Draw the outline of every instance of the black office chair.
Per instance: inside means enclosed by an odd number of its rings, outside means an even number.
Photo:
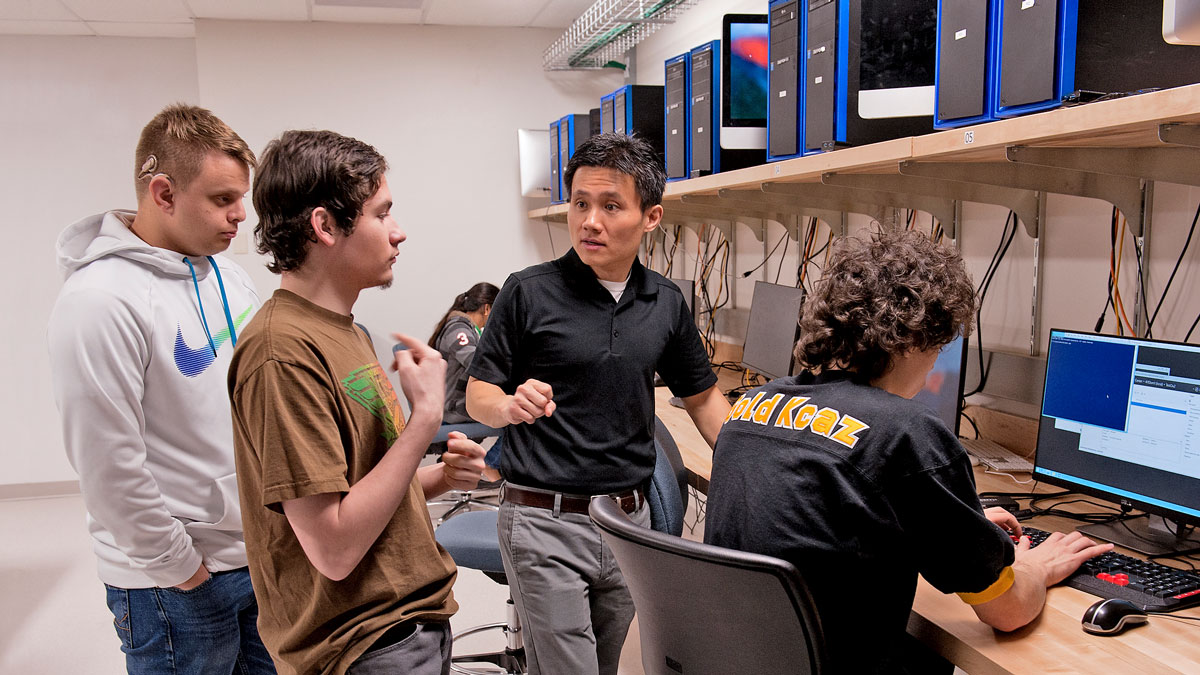
[[[775,558],[703,544],[639,527],[607,496],[594,497],[588,510],[619,565],[636,606],[645,675],[726,675],[730,673],[821,673],[824,666],[824,644],[821,626],[812,597],[794,565]]]

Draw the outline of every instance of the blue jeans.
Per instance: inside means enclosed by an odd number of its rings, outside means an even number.
[[[214,573],[209,580],[188,591],[166,588],[125,589],[107,586],[107,603],[114,616],[114,625],[126,657],[127,670],[130,675],[168,674],[173,675],[242,675],[275,674],[275,667],[259,637],[256,624],[258,611],[248,570],[242,569]]]
[[[500,465],[500,457],[503,446],[504,437],[502,433],[487,451],[484,458],[485,464],[488,468],[498,469]]]

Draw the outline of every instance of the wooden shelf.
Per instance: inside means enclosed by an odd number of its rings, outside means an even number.
[[[874,199],[865,205],[896,207],[897,201],[941,216],[937,208],[922,208],[932,196],[940,200],[996,202],[1017,210],[1031,236],[1037,236],[1043,223],[1030,193],[1050,192],[1104,198],[1123,209],[1136,231],[1141,230],[1146,183],[1155,179],[1200,186],[1200,84],[1196,84],[968,127],[833,151],[724,173],[668,183],[663,198],[668,221],[733,220],[739,216],[771,219],[770,213],[796,213],[809,199],[826,202],[847,201],[851,195]],[[1111,159],[1085,171],[1066,167],[1080,157],[1058,157],[1055,153],[1029,152],[1027,147],[1120,149],[1103,157]],[[763,199],[759,208],[750,208],[745,191],[762,191],[770,183],[829,184],[833,189],[798,190],[790,200]],[[556,205],[528,212],[529,218],[565,223],[566,205]],[[855,181],[836,178],[859,174],[882,176],[908,175],[922,180],[878,181],[878,188],[867,179]],[[685,195],[729,198],[703,204],[684,200]],[[946,168],[943,163],[977,164],[974,170],[957,167]],[[900,198],[880,199],[880,192],[904,195]],[[957,222],[942,223],[953,237]],[[979,190],[981,184],[998,190]]]

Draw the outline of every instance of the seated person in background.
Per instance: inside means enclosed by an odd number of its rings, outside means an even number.
[[[958,593],[983,622],[1003,631],[1016,630],[1039,616],[1047,587],[1061,581],[1084,561],[1111,549],[1076,534],[1055,534],[1034,550],[1025,536],[1015,548],[1009,533],[1021,534],[1015,518],[1000,509],[982,510],[968,458],[952,432],[924,405],[910,400],[921,388],[941,348],[968,331],[975,308],[974,286],[957,251],[912,232],[883,232],[866,240],[846,239],[839,243],[816,289],[804,307],[796,359],[807,371],[748,392],[734,405],[716,443],[708,502],[705,542],[778,557],[793,563],[809,583],[824,628],[830,665],[835,673],[906,672],[923,647],[905,636],[918,573],[944,593]],[[911,672],[930,672],[924,665]]]
[[[445,401],[442,420],[443,424],[455,424],[475,422],[466,411],[466,387],[469,378],[467,372],[475,353],[478,342],[499,289],[491,283],[480,282],[456,297],[451,307],[436,326],[428,342],[429,346],[438,350],[447,363],[445,383]],[[497,439],[485,456],[484,478],[489,481],[499,480],[498,470],[503,437]]]

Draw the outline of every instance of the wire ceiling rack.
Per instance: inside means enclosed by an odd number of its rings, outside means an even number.
[[[681,13],[699,2],[699,0],[596,0],[544,53],[543,63],[545,71],[599,69],[620,61],[625,53],[663,26],[674,22]]]

